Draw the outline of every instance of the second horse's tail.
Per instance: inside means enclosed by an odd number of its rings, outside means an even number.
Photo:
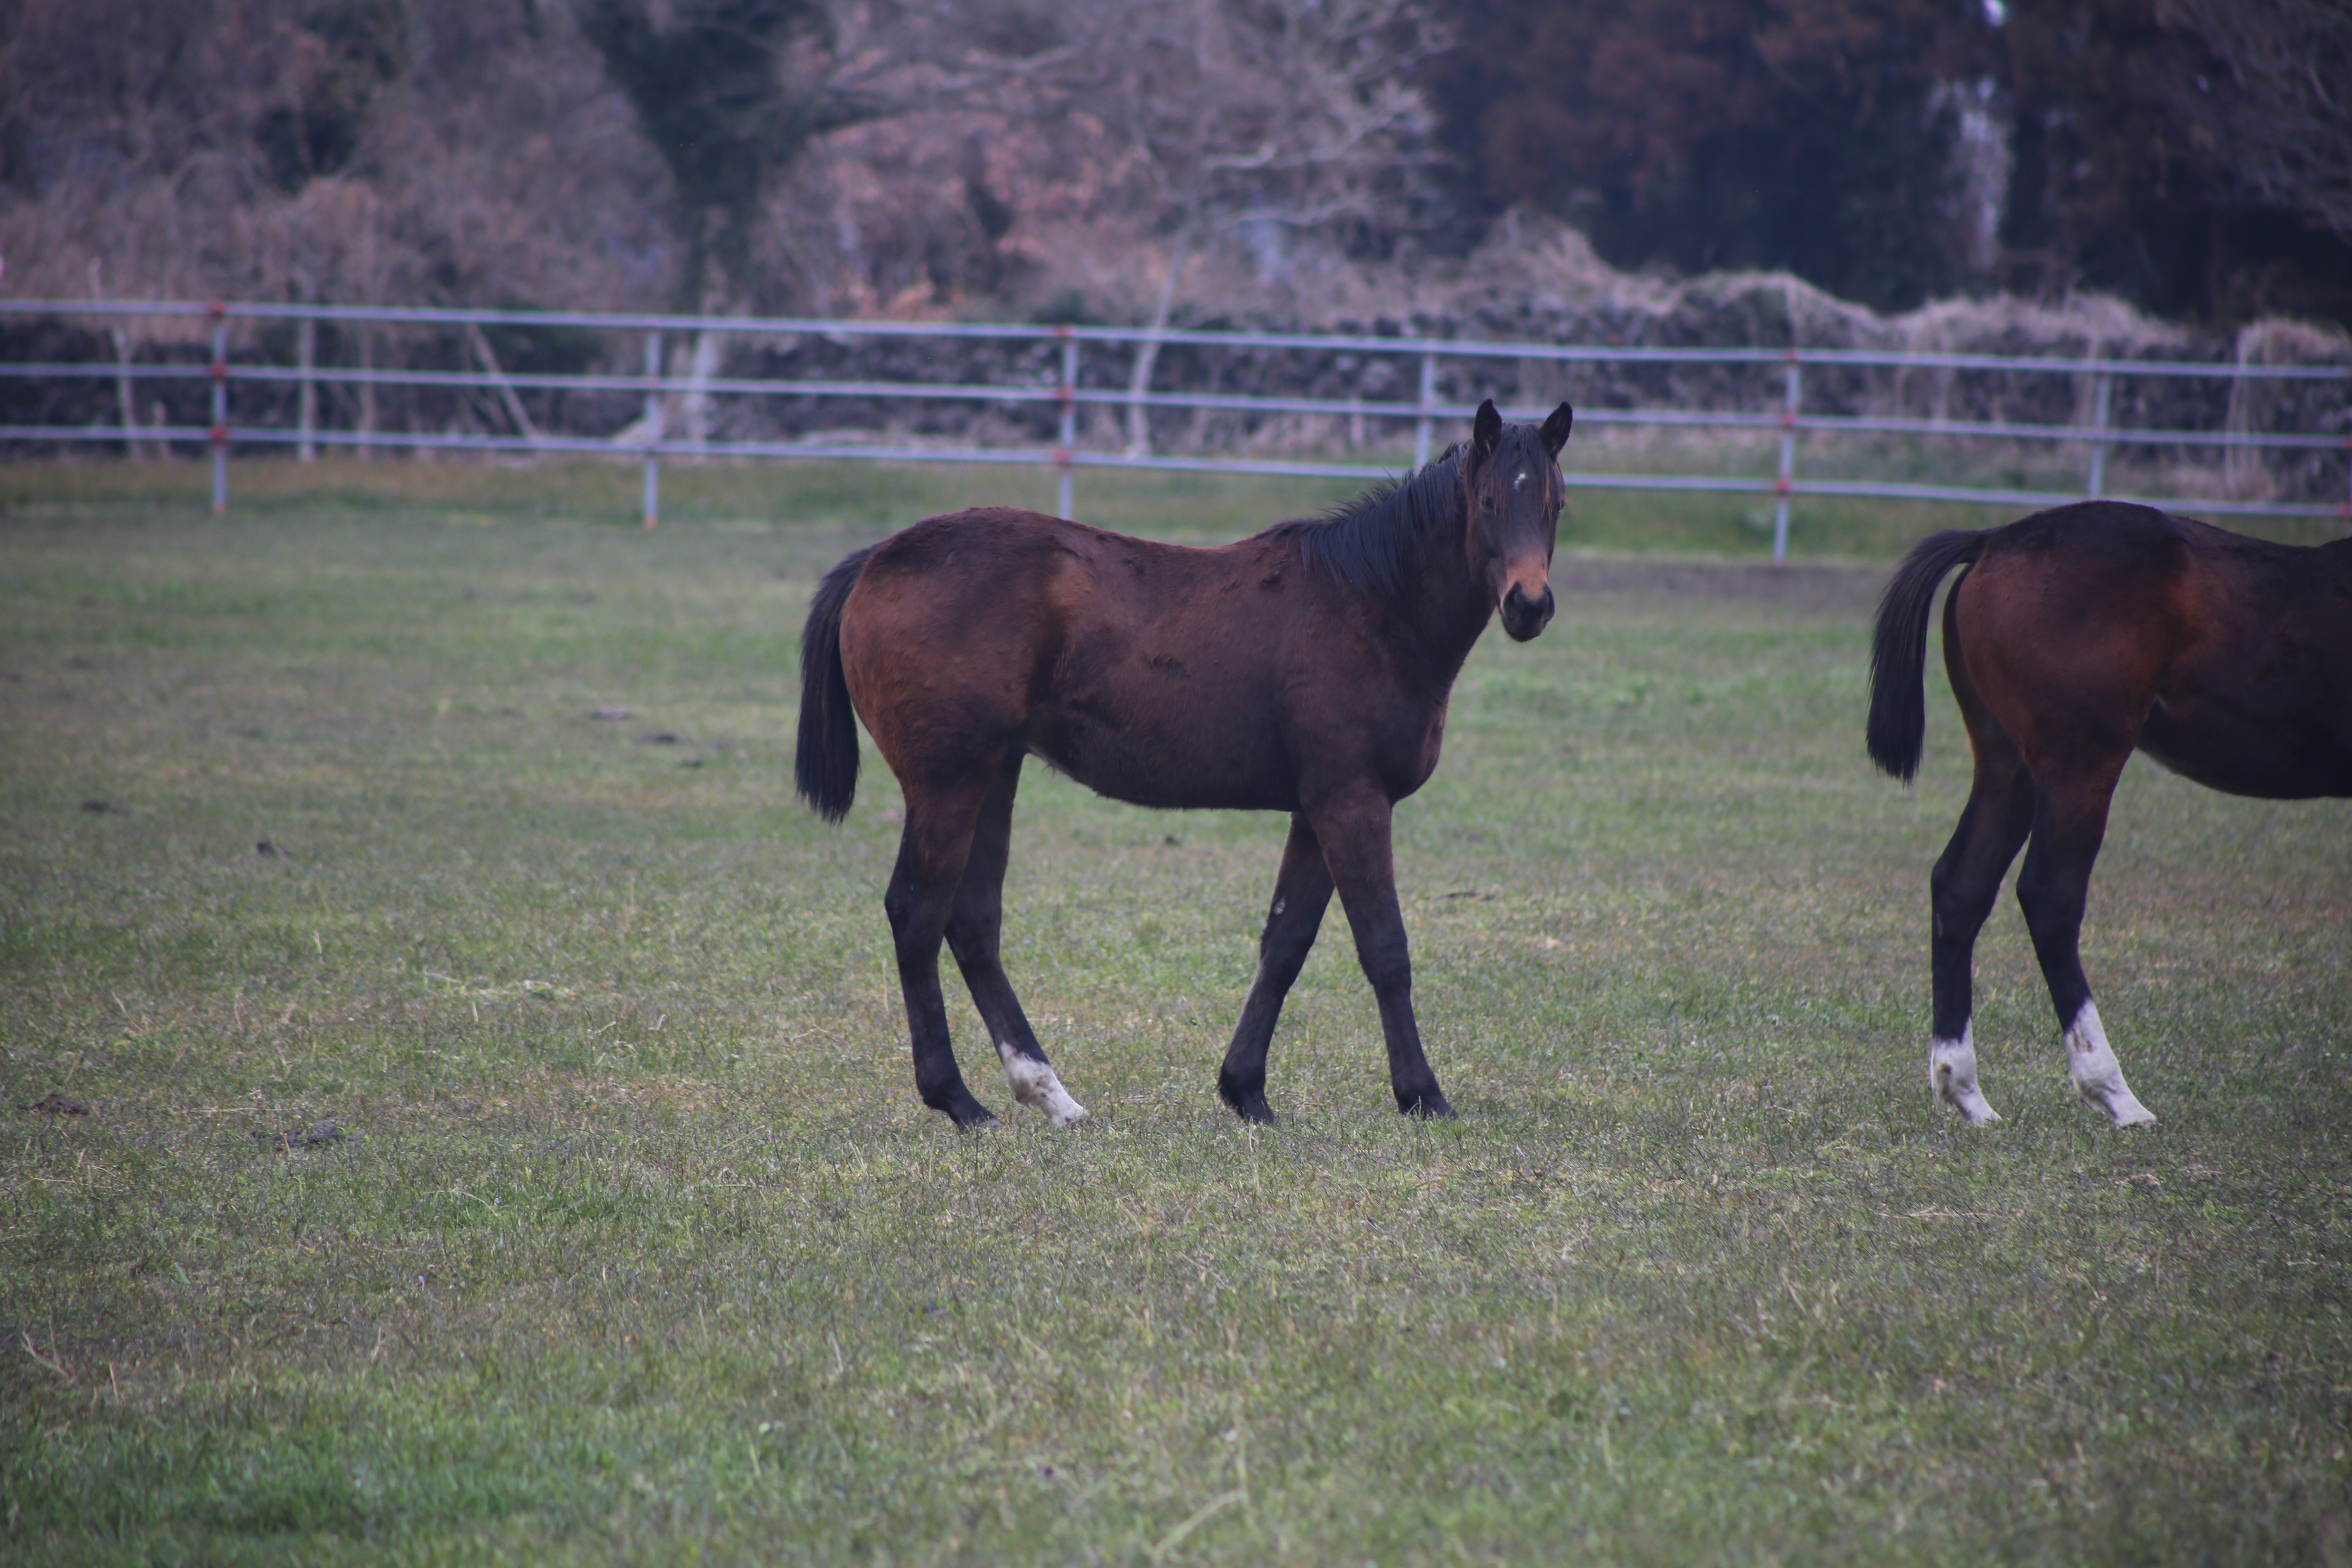
[[[845,604],[873,549],[869,547],[851,554],[835,566],[819,584],[804,626],[801,647],[802,696],[794,763],[796,790],[825,820],[840,821],[853,803],[859,763],[856,721],[845,678],[840,649],[840,630]]]
[[[1921,754],[1925,723],[1924,672],[1927,624],[1937,587],[1954,567],[1974,563],[1982,548],[1986,532],[1947,529],[1922,539],[1901,562],[1882,597],[1874,627],[1866,741],[1869,756],[1885,772],[1907,782],[1915,775]]]

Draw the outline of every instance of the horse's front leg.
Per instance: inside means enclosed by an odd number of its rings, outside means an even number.
[[[1403,1114],[1448,1118],[1454,1114],[1425,1057],[1411,999],[1411,966],[1407,940],[1395,889],[1391,835],[1391,804],[1375,790],[1362,788],[1324,802],[1308,813],[1330,876],[1349,921],[1360,962],[1373,989],[1384,1034],[1394,1097]]]
[[[1265,1067],[1271,1038],[1285,1001],[1313,943],[1334,886],[1316,834],[1303,814],[1294,814],[1265,925],[1261,937],[1259,964],[1218,1078],[1219,1095],[1244,1121],[1266,1125],[1275,1120],[1265,1100]]]
[[[2109,802],[2121,760],[2112,768],[2053,787],[2045,784],[2037,793],[2031,846],[2018,877],[2017,891],[2063,1036],[2073,1079],[2081,1099],[2107,1111],[2116,1127],[2140,1125],[2157,1120],[2130,1090],[2106,1037],[2080,962],[2079,936],[2092,869],[2102,843]]]

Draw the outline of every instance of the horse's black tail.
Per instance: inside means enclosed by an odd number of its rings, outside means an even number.
[[[1866,741],[1869,756],[1885,772],[1907,782],[1915,775],[1921,754],[1926,716],[1923,684],[1927,624],[1937,589],[1952,568],[1974,563],[1983,546],[1985,531],[1948,530],[1935,532],[1916,543],[1899,565],[1882,596],[1874,627]]]
[[[796,790],[825,820],[840,821],[853,803],[859,764],[856,722],[843,668],[839,633],[845,604],[874,548],[870,547],[845,557],[828,573],[818,585],[803,631],[801,647],[802,698],[794,766]]]

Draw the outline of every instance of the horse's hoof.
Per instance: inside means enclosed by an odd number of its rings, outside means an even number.
[[[960,1131],[979,1130],[997,1125],[1000,1119],[968,1093],[946,1104],[931,1107],[948,1117]]]
[[[1041,1112],[1056,1127],[1072,1126],[1088,1116],[1087,1110],[1067,1093],[1052,1067],[1041,1058],[1024,1054],[1013,1045],[999,1046],[1015,1100]]]
[[[2128,1089],[2119,1086],[2116,1091],[2105,1095],[2087,1092],[2081,1095],[2084,1102],[2105,1111],[2111,1116],[2114,1125],[2119,1129],[2153,1125],[2158,1120]]]
[[[1273,1126],[1276,1120],[1261,1092],[1236,1100],[1229,1100],[1228,1103],[1238,1118],[1246,1123],[1262,1126]]]
[[[1455,1120],[1456,1114],[1441,1091],[1433,1089],[1410,1101],[1400,1100],[1400,1112],[1410,1117],[1427,1120]]]
[[[1965,1026],[1959,1038],[1932,1041],[1927,1071],[1936,1099],[1958,1111],[1971,1126],[1984,1126],[2002,1120],[1979,1089],[1976,1061],[1972,1043],[1972,1026]]]
[[[1217,1085],[1219,1096],[1243,1121],[1256,1125],[1272,1125],[1276,1119],[1265,1100],[1263,1082],[1245,1087],[1221,1074]]]

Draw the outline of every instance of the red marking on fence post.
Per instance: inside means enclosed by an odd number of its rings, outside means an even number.
[[[1057,515],[1066,519],[1073,515],[1072,457],[1076,440],[1075,395],[1079,345],[1070,324],[1058,324],[1053,328],[1053,338],[1060,344],[1059,363],[1060,374],[1055,393],[1058,445],[1051,458],[1057,473]]]
[[[213,357],[210,368],[211,394],[211,426],[209,435],[212,461],[212,510],[215,515],[225,514],[227,503],[226,462],[228,436],[227,420],[227,303],[215,300],[206,312],[213,323]]]

